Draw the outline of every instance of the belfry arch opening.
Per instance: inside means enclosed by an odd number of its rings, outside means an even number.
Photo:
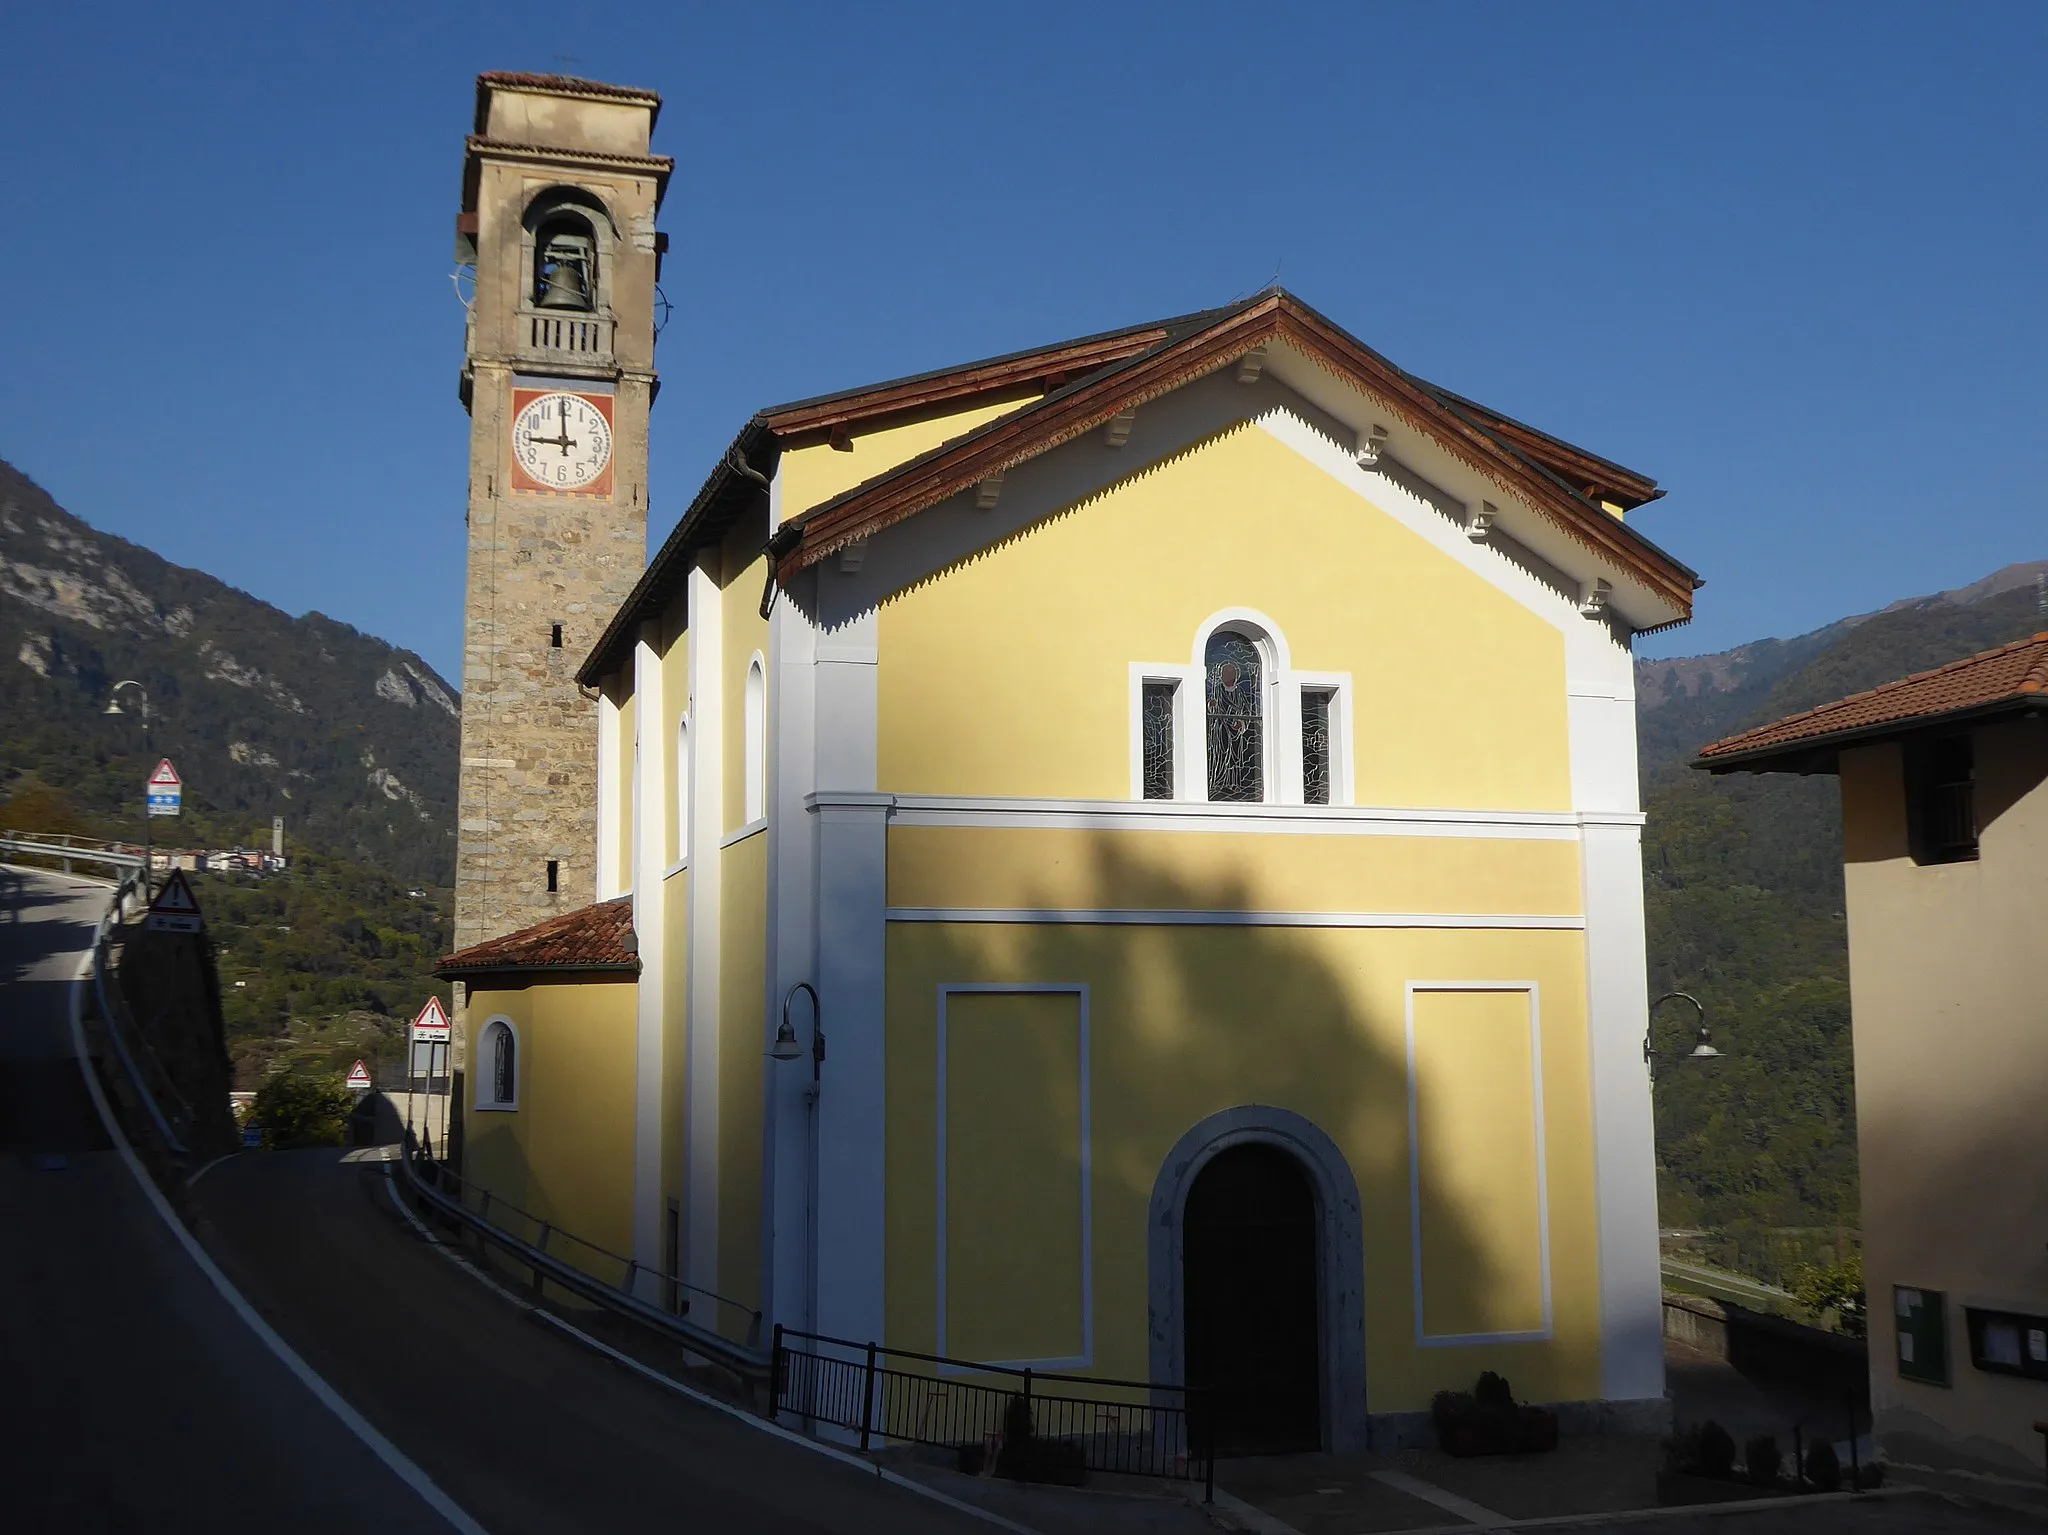
[[[1252,1140],[1225,1148],[1203,1165],[1188,1190],[1182,1218],[1185,1378],[1190,1389],[1190,1437],[1225,1454],[1278,1453],[1322,1448],[1322,1319],[1320,1315],[1320,1214],[1311,1175],[1298,1159],[1278,1145]]]
[[[611,223],[601,203],[576,188],[557,187],[536,197],[528,206],[525,217],[528,268],[526,302],[533,308],[565,313],[596,313],[604,309],[605,257],[609,253]]]

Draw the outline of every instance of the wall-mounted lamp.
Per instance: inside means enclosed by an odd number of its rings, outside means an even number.
[[[819,1081],[825,1053],[825,1041],[822,1029],[821,1005],[816,990],[810,983],[799,981],[791,987],[785,997],[781,1023],[768,1055],[778,1061],[789,1061],[801,1058],[806,1052],[799,1042],[790,1013],[792,1003],[799,992],[808,994],[812,1007],[812,1021],[810,1054],[813,1064],[814,1087]]]
[[[1377,464],[1388,439],[1388,433],[1385,427],[1376,423],[1367,432],[1360,435],[1355,452],[1355,462],[1364,467],[1371,467]]]
[[[1682,1054],[1678,1052],[1657,1052],[1652,1049],[1650,1029],[1647,1025],[1643,1046],[1643,1057],[1650,1074],[1654,1078],[1656,1060],[1661,1057],[1684,1060],[1707,1060],[1720,1058],[1725,1054],[1711,1044],[1710,1031],[1705,1021],[1703,1005],[1692,995],[1682,992],[1671,992],[1661,996],[1649,1005],[1648,1014],[1653,1017],[1655,1010],[1664,1003],[1675,1000],[1689,1003],[1696,1012],[1696,1033],[1694,1047]]]

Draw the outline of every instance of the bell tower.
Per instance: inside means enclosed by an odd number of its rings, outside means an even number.
[[[648,417],[657,382],[654,364],[656,285],[666,241],[654,225],[673,162],[648,151],[661,100],[656,93],[563,76],[488,72],[477,79],[474,133],[467,139],[455,259],[475,269],[460,393],[471,418],[455,946],[463,948],[589,903],[595,896],[597,713],[573,674],[645,567]]]

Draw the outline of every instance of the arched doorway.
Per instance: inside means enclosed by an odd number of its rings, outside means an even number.
[[[1299,1161],[1277,1145],[1248,1141],[1224,1149],[1202,1166],[1185,1198],[1182,1231],[1186,1380],[1191,1388],[1210,1388],[1191,1398],[1191,1436],[1198,1445],[1212,1438],[1219,1453],[1273,1453],[1321,1448],[1321,1352],[1319,1306],[1319,1213],[1309,1176]]]

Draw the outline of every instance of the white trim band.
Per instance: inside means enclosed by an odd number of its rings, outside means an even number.
[[[747,823],[723,837],[719,844],[720,849],[724,850],[767,829],[767,818],[763,817]]]
[[[1288,834],[1465,837],[1573,841],[1590,826],[1643,826],[1642,812],[1578,811],[1511,811],[1396,807],[1227,804],[1178,801],[1073,800],[918,795],[836,791],[805,796],[808,810],[883,808],[893,824],[931,827],[1282,833]]]
[[[1583,916],[1555,914],[1405,913],[1119,908],[903,907],[886,907],[885,918],[890,922],[1096,925],[1221,926],[1321,928],[1543,930],[1584,931],[1587,922]]]

